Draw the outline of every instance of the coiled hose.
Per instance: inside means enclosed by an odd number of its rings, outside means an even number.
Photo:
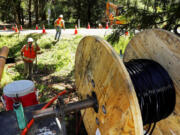
[[[145,59],[136,59],[125,63],[125,65],[133,83],[136,93],[140,107],[143,121],[143,125],[149,124],[149,127],[145,134],[146,135],[149,131],[149,135],[151,135],[155,127],[156,123],[157,122],[169,116],[173,111],[175,107],[176,96],[175,95],[175,89],[172,81],[168,73],[167,72],[161,65],[154,61]],[[154,125],[152,129],[151,128],[152,123],[154,123]]]

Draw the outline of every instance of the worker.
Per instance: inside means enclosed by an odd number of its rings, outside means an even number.
[[[98,27],[99,25],[99,29],[102,29],[103,28],[101,23],[99,23]]]
[[[63,17],[62,13],[61,15],[59,15],[58,19],[55,20],[54,25],[56,29],[56,31],[55,40],[59,41],[61,34],[61,30],[63,27],[65,31],[65,26],[63,18]]]
[[[21,50],[21,55],[24,62],[24,74],[26,77],[26,79],[32,79],[33,67],[33,63],[36,57],[38,51],[40,51],[40,47],[36,44],[34,46],[33,41],[34,41],[33,38],[29,37],[27,41],[29,43],[25,45],[24,45]]]

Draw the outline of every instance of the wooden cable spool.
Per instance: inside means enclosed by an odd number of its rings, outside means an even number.
[[[126,135],[143,135],[143,124],[142,120],[141,113],[138,101],[132,82],[124,64],[131,59],[137,59],[141,58],[146,59],[151,59],[161,64],[166,70],[170,75],[174,83],[176,90],[176,107],[174,112],[167,119],[159,121],[153,133],[155,135],[159,135],[180,134],[180,116],[179,110],[180,106],[180,101],[179,97],[180,87],[180,72],[177,71],[180,69],[180,52],[179,54],[180,46],[180,39],[172,33],[163,30],[157,29],[147,30],[137,34],[129,43],[125,52],[123,60],[121,60],[117,53],[113,49],[109,43],[102,39],[98,37],[94,36],[88,36],[82,39],[79,44],[76,54],[75,67],[75,75],[76,85],[79,94],[82,99],[86,99],[88,95],[92,96],[96,94],[98,102],[98,110],[91,108],[86,109],[80,112],[84,115],[83,120],[88,134],[91,135],[93,134],[98,135],[115,135],[119,134]]]

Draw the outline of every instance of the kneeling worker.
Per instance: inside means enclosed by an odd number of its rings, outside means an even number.
[[[32,79],[33,67],[33,61],[35,60],[37,53],[40,49],[41,48],[37,45],[34,45],[33,42],[34,40],[32,38],[28,38],[27,42],[29,43],[25,45],[24,45],[22,49],[21,50],[21,55],[23,59],[24,63],[24,73],[27,79]]]

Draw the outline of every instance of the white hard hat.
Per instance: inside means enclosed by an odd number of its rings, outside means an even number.
[[[34,41],[33,38],[30,37],[30,39],[29,37],[27,42],[33,42]]]
[[[60,18],[64,18],[63,17],[62,13],[61,15],[59,15]]]

